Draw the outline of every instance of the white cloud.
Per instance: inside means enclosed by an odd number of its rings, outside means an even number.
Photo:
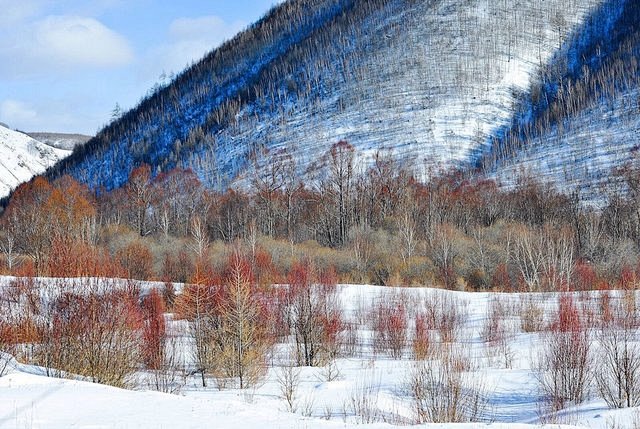
[[[13,76],[30,75],[46,72],[77,69],[78,67],[95,68],[113,67],[128,64],[133,60],[133,52],[126,39],[93,18],[74,16],[49,16],[43,19],[16,29],[13,36],[0,43],[0,74]]]
[[[33,38],[28,42],[32,44],[34,59],[43,59],[48,60],[48,64],[56,64],[63,67],[88,66],[93,67],[116,66],[129,63],[133,58],[133,53],[126,39],[94,19],[74,16],[50,16],[36,23]]]
[[[26,19],[32,16],[41,10],[42,4],[42,0],[23,0],[19,1],[13,0],[0,0],[0,9],[3,13],[0,13],[0,25],[6,28],[14,24],[23,22]]]
[[[21,127],[37,118],[37,111],[30,106],[22,102],[9,99],[5,99],[0,104],[0,121],[14,127]]]
[[[205,16],[194,18],[177,18],[170,24],[168,33],[169,41],[150,51],[147,61],[150,65],[148,69],[158,75],[163,71],[179,72],[192,62],[200,59],[207,53],[218,46],[226,40],[231,38],[246,26],[246,22],[240,21],[229,23],[217,16]]]
[[[35,36],[34,40],[37,57],[46,58],[51,62],[58,61],[61,66],[90,66],[105,67],[123,65],[129,63],[133,58],[133,53],[126,39],[108,28],[98,21],[92,18],[88,18],[68,16],[50,16],[36,24]]]

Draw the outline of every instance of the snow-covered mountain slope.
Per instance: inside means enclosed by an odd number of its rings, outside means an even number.
[[[601,198],[602,190],[609,190],[616,181],[611,171],[637,156],[640,145],[640,67],[640,3],[632,0],[609,0],[594,12],[587,22],[555,56],[546,68],[542,77],[534,84],[518,109],[510,127],[500,130],[493,150],[485,159],[493,175],[506,184],[510,184],[517,175],[524,173],[555,184],[562,189],[580,192],[581,198],[595,202]]]
[[[518,96],[528,88],[532,78],[601,0],[529,0],[507,1],[481,0],[291,0],[274,9],[269,15],[186,71],[109,127],[51,172],[53,176],[69,173],[95,187],[112,188],[123,185],[133,167],[146,161],[158,172],[177,166],[193,169],[207,185],[222,187],[251,175],[252,168],[270,163],[272,155],[285,151],[293,156],[301,176],[320,163],[332,144],[344,138],[356,148],[356,156],[366,164],[377,149],[389,149],[404,162],[411,162],[418,170],[468,164],[485,146],[491,131],[511,118]]]
[[[494,177],[505,186],[511,186],[518,177],[529,176],[553,184],[560,190],[579,193],[581,200],[599,204],[603,202],[604,193],[613,189],[619,189],[620,180],[613,176],[614,169],[622,166],[638,154],[640,139],[640,106],[640,90],[636,89],[622,94],[610,103],[602,103],[589,108],[567,121],[563,129],[556,127],[531,140],[529,145],[507,160],[496,170]]]
[[[419,175],[425,169],[455,167],[468,164],[483,147],[492,129],[510,118],[517,95],[527,88],[538,67],[546,63],[563,39],[588,12],[593,2],[554,2],[542,4],[538,1],[501,2],[478,0],[470,2],[450,1],[420,1],[391,3],[367,17],[360,28],[346,29],[324,52],[329,61],[325,68],[306,67],[314,62],[312,57],[305,58],[300,69],[291,74],[294,81],[304,80],[294,76],[310,76],[310,80],[323,84],[305,96],[292,99],[282,97],[278,110],[253,115],[254,105],[242,109],[236,125],[216,135],[217,144],[230,149],[237,146],[238,140],[257,141],[267,152],[282,148],[294,153],[304,168],[321,159],[332,143],[342,139],[350,142],[365,165],[370,164],[373,154],[380,149],[388,149],[403,162],[411,162]],[[562,15],[563,25],[554,29],[554,18]],[[221,150],[216,159],[225,159],[225,153]],[[233,169],[228,163],[223,172]]]
[[[34,139],[55,148],[71,151],[77,146],[85,143],[93,137],[79,134],[54,133],[42,132],[29,132],[28,135]]]
[[[34,139],[22,133],[0,126],[0,196],[6,196],[18,185],[23,182],[27,181],[36,175],[41,174],[49,167],[72,152],[55,148]]]

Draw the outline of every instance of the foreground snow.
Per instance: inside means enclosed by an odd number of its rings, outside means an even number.
[[[338,360],[339,378],[328,382],[324,368],[302,368],[296,413],[287,412],[284,400],[279,398],[278,369],[271,369],[261,386],[247,390],[218,390],[214,387],[202,389],[197,378],[187,378],[179,396],[141,390],[131,391],[74,380],[64,380],[45,377],[43,369],[13,363],[5,377],[0,377],[0,428],[66,428],[70,427],[165,428],[215,427],[220,428],[338,428],[360,427],[383,428],[394,427],[389,423],[362,424],[362,420],[349,411],[348,405],[355,397],[367,395],[384,416],[395,416],[395,420],[412,417],[412,409],[405,386],[414,363],[407,352],[401,361],[375,355],[365,347],[358,357]],[[346,316],[352,320],[378,298],[401,294],[412,304],[428,298],[431,294],[447,294],[465,306],[468,315],[461,341],[473,362],[473,376],[483,381],[486,387],[488,406],[484,416],[487,422],[475,424],[433,424],[420,427],[454,429],[486,427],[496,429],[539,427],[543,413],[540,409],[536,380],[530,368],[531,358],[538,344],[538,334],[516,333],[511,340],[512,365],[508,370],[497,356],[489,357],[480,337],[490,303],[497,297],[504,302],[519,302],[522,296],[485,293],[472,294],[440,291],[423,288],[400,289],[350,285],[340,287],[340,296]],[[638,409],[611,411],[601,401],[593,400],[566,412],[554,419],[552,428],[632,428],[633,421],[638,421]],[[557,303],[555,294],[538,294],[530,296],[549,310]],[[0,278],[0,287],[7,284],[9,278]],[[365,337],[369,334],[364,327],[360,334]]]
[[[356,424],[345,424],[339,418],[329,421],[315,417],[309,418],[279,410],[279,401],[269,395],[262,394],[259,389],[254,393],[211,391],[181,396],[150,392],[129,391],[85,382],[55,379],[26,373],[19,370],[0,378],[0,428],[68,428],[72,427],[111,428],[196,428],[205,427],[228,428],[297,428],[316,427],[329,428],[362,427]],[[521,424],[496,424],[464,424],[430,425],[424,427],[455,429],[477,427],[506,428],[526,428],[532,426]],[[343,383],[337,381],[333,387],[319,386],[320,390],[340,389]],[[373,428],[389,428],[390,424],[379,423],[366,426]]]

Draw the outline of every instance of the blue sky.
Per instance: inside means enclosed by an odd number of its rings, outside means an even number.
[[[101,0],[90,1],[69,0],[0,0],[0,117],[0,121],[15,129],[26,131],[74,132],[93,134],[107,122],[116,103],[126,109],[134,106],[163,73],[179,72],[188,64],[199,59],[207,52],[265,14],[278,0]]]

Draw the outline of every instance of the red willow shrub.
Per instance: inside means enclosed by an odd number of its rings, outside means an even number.
[[[564,292],[559,298],[557,312],[548,332],[543,334],[542,348],[537,363],[537,372],[541,390],[544,394],[553,410],[557,411],[565,407],[568,403],[579,404],[586,399],[593,378],[591,340],[590,335],[591,329],[580,310],[576,304],[572,295]]]
[[[425,360],[432,354],[433,341],[432,334],[433,326],[429,317],[421,312],[415,315],[415,329],[412,346],[415,359],[420,360]]]
[[[393,358],[398,359],[402,357],[407,340],[407,328],[408,320],[406,306],[402,295],[391,295],[389,294],[380,296],[374,306],[372,316],[372,325],[374,332],[374,350],[378,353],[383,353],[388,352]]]
[[[81,279],[72,292],[63,292],[50,306],[46,315],[46,331],[36,349],[36,358],[40,364],[49,369],[49,374],[60,376],[70,373],[88,377],[92,382],[108,384],[119,387],[125,387],[130,384],[132,375],[138,368],[141,347],[140,334],[143,324],[143,319],[138,303],[138,294],[122,289],[115,281],[102,284],[100,280]]]
[[[142,349],[141,353],[144,364],[151,369],[160,369],[163,363],[166,343],[166,329],[164,313],[166,312],[164,301],[160,294],[156,289],[152,289],[147,296],[142,299],[141,305],[143,317],[142,344]]]
[[[288,321],[289,331],[293,334],[296,345],[298,364],[308,366],[314,366],[322,364],[327,358],[335,357],[340,347],[339,340],[344,327],[342,315],[336,299],[335,275],[329,270],[319,276],[317,276],[315,268],[309,261],[294,263],[287,278],[284,312],[284,320]],[[315,281],[317,277],[321,279],[319,283]]]

